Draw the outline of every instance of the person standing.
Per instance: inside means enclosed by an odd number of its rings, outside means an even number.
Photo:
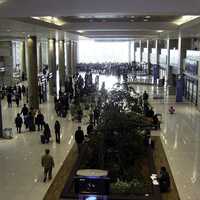
[[[80,153],[83,141],[84,141],[84,134],[83,129],[82,131],[80,126],[79,126],[77,131],[75,133],[75,140],[77,144],[78,148],[78,152]]]
[[[22,118],[18,112],[16,119],[15,117],[15,121],[16,126],[17,130],[17,133],[21,133],[21,129],[23,122]]]
[[[58,120],[56,120],[54,128],[55,130],[56,142],[60,144],[60,124]]]
[[[48,149],[45,150],[45,155],[43,155],[41,160],[41,164],[44,169],[44,177],[43,182],[47,182],[46,181],[48,175],[48,179],[51,180],[52,178],[52,170],[54,166],[55,166],[53,157],[50,154],[50,150]]]

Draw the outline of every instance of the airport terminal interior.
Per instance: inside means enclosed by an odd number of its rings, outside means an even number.
[[[59,0],[21,0],[17,1],[5,0],[0,0],[0,199],[5,200],[200,200],[200,47],[200,1],[194,0],[176,0],[172,1],[136,0],[100,0],[69,1]]]

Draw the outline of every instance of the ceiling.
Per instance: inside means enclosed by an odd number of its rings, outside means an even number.
[[[60,18],[66,22],[62,28],[68,31],[72,31],[72,32],[80,34],[86,37],[99,39],[100,38],[125,38],[129,39],[142,38],[158,38],[161,32],[165,31],[170,32],[168,31],[173,31],[177,29],[176,25],[172,23],[174,21],[181,17],[180,16],[170,15],[107,15],[103,16],[99,15],[91,16],[86,15],[84,16],[74,16],[62,17]]]
[[[94,39],[122,39],[126,40],[139,39],[152,39],[168,37],[177,37],[180,31],[182,32],[185,37],[197,35],[200,33],[200,20],[196,18],[195,30],[188,26],[182,26],[172,23],[183,15],[200,15],[200,0],[192,0],[188,1],[184,0],[169,0],[165,1],[155,0],[100,0],[41,0],[0,0],[0,27],[0,37],[16,37],[23,38],[29,34],[37,35],[38,37],[43,38],[54,37],[58,39],[63,39],[72,38],[76,40],[82,38],[88,37]],[[30,16],[53,16],[62,20],[65,23],[59,26],[54,24],[45,22],[37,19],[34,19]]]
[[[101,23],[102,22],[131,22],[129,23],[136,22],[145,22],[143,21],[150,22],[170,22],[174,20],[178,19],[178,16],[164,16],[166,15],[161,16],[155,15],[151,16],[147,15],[119,15],[101,16],[95,15],[97,16],[89,16],[85,15],[87,16],[76,16],[60,17],[64,20],[69,23],[82,23],[97,22]]]
[[[41,16],[73,16],[92,15],[94,16],[98,14],[103,16],[106,15],[130,15],[168,15],[198,15],[200,8],[200,0],[192,0],[188,1],[184,0],[169,0],[165,1],[157,0],[103,0],[42,0],[0,0],[0,17],[18,17]]]

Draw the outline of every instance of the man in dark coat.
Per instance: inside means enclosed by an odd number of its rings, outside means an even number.
[[[144,91],[143,95],[143,99],[146,103],[147,101],[149,96],[148,95],[146,91]]]
[[[44,128],[44,132],[43,133],[45,137],[45,142],[48,143],[49,143],[49,140],[51,136],[51,132],[48,124],[46,123],[45,122]]]
[[[170,188],[170,178],[169,174],[166,169],[165,167],[161,167],[160,174],[158,178],[159,182],[160,190],[162,192],[167,192]]]
[[[28,122],[27,117],[28,119],[28,113],[29,111],[26,105],[25,103],[22,109],[20,114],[23,114],[24,122],[26,129],[28,128]]]
[[[42,111],[38,111],[38,112],[35,123],[36,123],[38,127],[38,131],[39,131],[43,129],[44,121],[44,115],[40,112]]]
[[[9,92],[7,95],[7,99],[8,107],[12,107],[12,94]]]
[[[15,99],[17,107],[19,107],[19,104],[20,98],[18,93],[15,94]]]
[[[60,143],[60,124],[58,120],[56,120],[54,128],[55,130],[56,142],[59,143]]]
[[[17,130],[17,133],[21,133],[21,129],[23,121],[22,118],[18,112],[16,119],[15,117],[15,122]]]
[[[94,112],[94,127],[97,123],[98,126],[98,124],[100,113],[99,108],[96,106],[93,112]]]
[[[77,144],[79,153],[80,153],[82,144],[84,140],[84,134],[83,129],[82,131],[80,126],[79,126],[77,131],[75,133],[75,140]]]

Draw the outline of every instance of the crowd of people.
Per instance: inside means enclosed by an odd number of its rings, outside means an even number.
[[[22,95],[23,97],[27,96],[27,88],[23,85],[22,85],[17,84],[12,87],[11,86],[7,86],[3,85],[1,88],[1,98],[4,99],[6,97],[9,109],[10,108],[13,106],[13,102],[15,102],[18,108],[20,104],[21,99],[22,101]]]
[[[78,63],[77,66],[78,71],[86,72],[86,71],[90,70],[94,73],[105,74],[113,74],[118,75],[131,73],[131,72],[135,73],[139,72],[138,73],[148,74],[148,67],[147,63],[138,63],[134,61],[130,63],[113,63],[109,62],[103,63]]]
[[[26,104],[23,106],[20,113],[18,113],[15,119],[15,123],[17,131],[17,133],[21,133],[22,127],[24,123],[25,130],[28,131],[33,132],[37,130],[38,131],[43,131],[43,133],[41,136],[41,142],[42,144],[49,143],[51,136],[51,131],[49,127],[49,125],[45,120],[44,115],[39,109],[37,112],[32,108],[28,108]],[[57,120],[56,119],[54,128],[55,130],[56,142],[59,143],[60,143],[60,130],[61,130],[59,121]]]
[[[66,117],[67,113],[70,108],[71,104],[76,104],[78,109],[77,110],[77,119],[80,124],[82,122],[83,114],[84,112],[81,105],[81,99],[85,96],[90,96],[93,92],[97,91],[98,79],[93,83],[92,71],[86,67],[86,71],[84,79],[80,74],[76,74],[73,78],[71,76],[65,86],[65,91],[60,91],[58,98],[54,96],[55,110],[59,118],[60,117]],[[42,144],[48,144],[52,137],[51,129],[48,123],[45,119],[45,115],[39,110],[34,110],[33,108],[29,108],[25,103],[20,111],[15,118],[15,122],[17,133],[21,133],[23,125],[24,125],[26,131],[34,132],[35,131],[41,132],[40,138]],[[75,141],[78,148],[78,152],[80,153],[87,136],[93,134],[96,126],[100,123],[101,109],[101,98],[103,98],[103,95],[101,95],[95,105],[89,107],[90,111],[89,118],[89,122],[87,128],[87,133],[86,135],[79,124],[78,128],[75,133]],[[17,85],[12,88],[10,87],[6,88],[2,88],[3,94],[7,97],[8,107],[12,107],[12,102],[16,101],[16,105],[19,107],[22,96],[26,96],[28,92],[24,85]],[[50,149],[45,149],[45,155],[43,155],[41,160],[41,164],[44,169],[44,177],[43,181],[46,182],[47,178],[52,179],[52,170],[55,165],[53,157],[50,154]],[[147,118],[151,118],[152,122],[156,129],[160,127],[160,122],[158,118],[157,114],[155,114],[152,107],[148,104],[149,94],[145,91],[142,96],[143,103],[144,107],[144,114]],[[161,191],[166,191],[170,186],[170,180],[169,175],[165,167],[162,167],[160,173],[159,179]],[[109,70],[118,73],[122,73],[128,70],[134,69],[134,67],[127,63],[118,63],[117,65],[111,64]],[[56,143],[60,144],[61,140],[61,130],[62,128],[60,122],[56,118],[54,126],[55,139]],[[150,132],[147,130],[145,137],[146,145],[152,144]],[[105,66],[100,67],[97,63],[94,68],[102,70]],[[174,113],[176,111],[172,109],[168,112]],[[83,63],[83,65],[78,67],[85,67]],[[13,98],[14,95],[15,100]]]

